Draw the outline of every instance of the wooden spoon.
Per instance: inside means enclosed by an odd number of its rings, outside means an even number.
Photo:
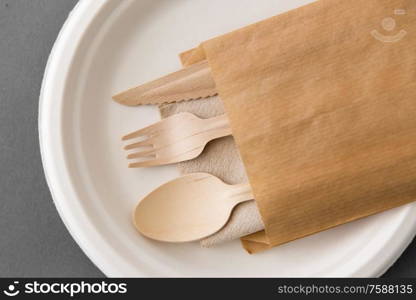
[[[227,185],[218,178],[212,175],[205,173],[196,173],[183,176],[167,183],[161,186],[152,192],[141,201],[136,207],[133,220],[136,228],[140,232],[145,236],[155,240],[175,243],[196,241],[212,235],[221,229],[227,222],[234,207],[238,204],[253,199],[250,184],[232,185]]]

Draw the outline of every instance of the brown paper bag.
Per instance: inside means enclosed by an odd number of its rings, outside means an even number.
[[[184,54],[187,60],[207,58],[233,129],[233,134],[240,151],[266,230],[242,239],[248,252],[256,252],[416,200],[416,0],[321,0],[314,3],[205,42],[197,50]],[[407,14],[393,15],[399,9]]]

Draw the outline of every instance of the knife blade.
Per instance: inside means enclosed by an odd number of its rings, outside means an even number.
[[[202,61],[163,77],[131,89],[113,96],[115,101],[124,105],[131,106],[170,103],[205,98],[217,95],[216,86],[211,74],[211,70],[207,61]]]

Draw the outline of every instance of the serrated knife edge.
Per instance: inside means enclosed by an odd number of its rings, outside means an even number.
[[[120,104],[131,106],[146,105],[154,105],[166,103],[171,103],[205,98],[217,95],[217,91],[215,86],[215,82],[211,75],[211,71],[207,61],[203,61],[195,64],[168,75],[118,94],[112,98]]]

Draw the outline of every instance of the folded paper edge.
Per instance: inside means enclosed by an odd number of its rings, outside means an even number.
[[[179,57],[183,66],[187,67],[191,65],[202,61],[206,59],[206,56],[204,51],[202,47],[202,45],[201,45],[197,47],[179,54]]]
[[[247,236],[240,238],[241,243],[244,249],[250,254],[255,254],[273,248],[270,244],[266,235],[265,231],[264,230],[256,233],[251,234]]]

